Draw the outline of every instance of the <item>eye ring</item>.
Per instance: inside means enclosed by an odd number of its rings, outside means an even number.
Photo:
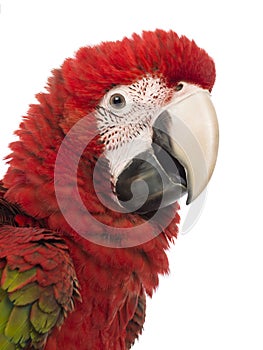
[[[126,105],[126,101],[125,97],[122,94],[118,93],[114,93],[110,98],[109,102],[112,108],[119,110],[124,108]]]
[[[181,81],[180,83],[177,84],[175,88],[176,91],[181,91],[183,89],[184,85]]]

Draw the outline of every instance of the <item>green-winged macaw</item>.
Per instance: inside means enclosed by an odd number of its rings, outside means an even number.
[[[169,269],[166,251],[177,235],[179,219],[177,200],[186,193],[188,204],[196,199],[206,186],[212,174],[216,161],[218,142],[218,125],[210,95],[215,79],[215,65],[209,55],[192,41],[171,31],[156,30],[146,32],[115,42],[105,42],[93,47],[82,47],[73,58],[66,59],[60,68],[55,70],[48,81],[47,91],[37,95],[38,103],[31,105],[16,134],[18,139],[10,145],[11,153],[7,158],[9,167],[0,185],[0,350],[28,349],[59,350],[63,349],[94,350],[128,350],[142,331],[145,319],[146,295],[151,296],[158,285],[158,274],[167,274]]]

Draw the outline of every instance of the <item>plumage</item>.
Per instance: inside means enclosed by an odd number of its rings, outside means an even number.
[[[102,173],[96,192],[92,181],[96,160],[103,156],[104,145],[95,117],[96,109],[104,95],[115,86],[132,84],[149,75],[161,78],[170,90],[181,80],[194,84],[211,91],[215,78],[215,67],[212,59],[192,41],[171,31],[155,30],[120,41],[104,43],[94,47],[82,47],[73,58],[67,59],[59,69],[54,70],[48,81],[47,92],[36,95],[39,103],[31,105],[16,134],[19,139],[10,145],[11,153],[7,158],[9,166],[0,188],[0,349],[33,349],[124,350],[129,349],[142,331],[146,313],[146,294],[151,296],[158,285],[158,275],[170,272],[166,251],[177,236],[179,219],[177,203],[160,210],[161,218],[172,217],[167,227],[136,213],[122,213],[109,208],[98,199],[97,193],[105,193],[105,180],[110,172],[106,161]],[[94,236],[112,237],[106,228],[102,229],[100,223],[123,230],[145,224],[140,235],[149,234],[158,229],[161,234],[137,246],[115,248],[99,245],[78,234],[65,219],[57,202],[54,185],[62,189],[65,202],[65,209],[81,227],[87,227]],[[83,117],[87,117],[86,132],[75,136],[74,144],[69,146],[58,171],[62,176],[55,184],[54,173],[56,158],[63,139],[74,125]],[[73,186],[74,180],[70,172],[71,160],[79,149],[83,134],[91,139],[81,156],[78,168],[78,190],[83,202],[98,223],[91,222],[79,206]],[[123,239],[121,233],[113,238],[121,243]]]
[[[72,301],[80,300],[77,279],[71,258],[67,247],[58,235],[44,229],[28,227],[16,227],[4,224],[0,230],[0,308],[1,312],[0,323],[0,340],[1,348],[20,349],[28,348],[29,343],[34,349],[43,348],[47,336],[54,326],[61,324],[68,312],[72,310]],[[9,216],[11,221],[15,221],[14,212],[10,209]]]

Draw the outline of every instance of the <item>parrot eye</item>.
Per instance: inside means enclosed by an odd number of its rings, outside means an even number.
[[[126,105],[126,101],[124,96],[118,93],[114,94],[110,97],[110,104],[113,108],[117,109],[121,109],[125,107]]]
[[[178,83],[175,88],[176,91],[178,91],[182,90],[184,86],[183,83]]]

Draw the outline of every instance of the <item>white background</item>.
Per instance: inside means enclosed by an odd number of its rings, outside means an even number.
[[[171,272],[169,277],[162,278],[157,292],[148,304],[147,319],[143,336],[133,349],[223,350],[244,349],[263,350],[263,294],[262,271],[263,266],[262,189],[262,118],[262,83],[263,45],[262,4],[258,1],[219,1],[191,0],[127,1],[9,1],[1,1],[0,30],[0,158],[7,154],[7,146],[12,138],[12,132],[17,128],[22,116],[26,113],[29,103],[34,102],[34,94],[43,90],[51,69],[59,66],[67,56],[72,56],[79,47],[88,44],[96,44],[103,40],[116,40],[142,30],[159,28],[172,29],[193,39],[214,58],[217,69],[217,81],[212,95],[220,123],[220,150],[216,170],[209,186],[208,197],[201,218],[188,234],[181,235],[170,252]],[[0,177],[4,174],[6,168],[2,160],[0,167]]]

